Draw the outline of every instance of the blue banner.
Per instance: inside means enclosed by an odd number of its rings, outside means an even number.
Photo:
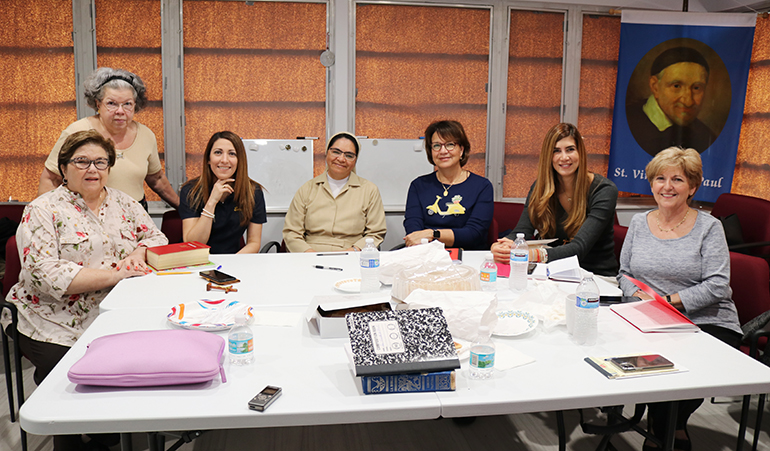
[[[703,161],[703,183],[695,196],[696,200],[713,202],[721,193],[730,192],[739,141],[756,18],[756,14],[725,14],[624,11],[622,18],[619,57],[608,175],[621,191],[651,195],[650,185],[646,178],[645,167],[656,153],[671,146],[691,147],[697,149]]]

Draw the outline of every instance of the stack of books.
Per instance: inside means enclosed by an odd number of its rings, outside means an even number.
[[[355,374],[361,377],[364,394],[455,390],[455,369],[460,368],[460,363],[456,353],[453,339],[448,329],[446,320],[440,307],[426,309],[403,310],[351,313],[345,316],[351,345]]]

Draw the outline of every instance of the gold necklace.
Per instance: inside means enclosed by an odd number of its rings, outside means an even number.
[[[664,229],[661,227],[659,218],[660,214],[658,209],[656,216],[656,222],[657,226],[661,232],[665,233],[670,232],[672,232],[681,226],[686,220],[689,214],[690,208],[688,208],[686,213],[682,219],[677,225],[672,228],[668,229]]]
[[[448,196],[448,190],[457,182],[453,182],[449,184],[449,186],[444,185],[444,183],[439,179],[437,174],[437,179],[444,189],[443,195],[444,197]],[[461,172],[461,181],[463,181],[465,177],[465,172],[463,169]]]

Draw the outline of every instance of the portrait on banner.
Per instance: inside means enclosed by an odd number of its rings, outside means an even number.
[[[703,42],[687,38],[677,38],[665,41],[651,49],[639,62],[631,75],[626,95],[626,114],[629,128],[635,140],[644,151],[653,156],[663,149],[673,146],[693,148],[702,153],[712,145],[723,129],[729,114],[732,94],[729,75],[724,63],[718,54]]]

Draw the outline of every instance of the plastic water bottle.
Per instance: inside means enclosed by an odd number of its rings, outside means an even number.
[[[235,319],[235,325],[230,331],[228,335],[228,349],[230,357],[230,363],[236,365],[246,365],[251,363],[254,359],[254,345],[253,334],[247,323],[247,317],[238,314]]]
[[[360,292],[363,293],[374,292],[378,291],[380,286],[379,277],[380,258],[379,251],[374,245],[373,238],[367,238],[365,246],[362,250],[360,256],[361,280],[361,287]]]
[[[470,376],[474,379],[487,379],[491,377],[494,370],[495,350],[494,344],[490,338],[490,331],[488,326],[480,326],[477,339],[471,346],[470,353]]]
[[[593,278],[593,274],[589,272],[582,279],[576,291],[576,307],[574,313],[573,340],[576,344],[591,346],[596,343],[598,332],[599,296],[599,289]]]
[[[524,291],[527,287],[527,272],[529,252],[523,233],[518,233],[516,239],[511,247],[510,262],[510,269],[509,282],[511,290],[516,291]]]
[[[497,266],[495,262],[492,253],[486,253],[485,259],[480,268],[480,276],[481,286],[483,291],[496,291],[497,279]]]

